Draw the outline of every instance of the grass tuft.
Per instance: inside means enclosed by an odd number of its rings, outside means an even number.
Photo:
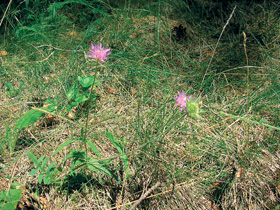
[[[0,3],[0,8],[3,13],[0,25],[1,36],[0,43],[0,187],[0,208],[12,205],[17,208],[56,209],[262,209],[278,209],[280,192],[279,113],[279,11],[280,5],[278,1],[216,1],[212,0],[174,1],[92,1],[80,0],[59,2],[45,1],[17,1]],[[87,57],[91,43],[101,44],[112,51],[105,63]],[[193,98],[187,105],[189,113],[177,106],[174,97],[183,90]],[[9,201],[6,193],[16,193],[15,200]]]

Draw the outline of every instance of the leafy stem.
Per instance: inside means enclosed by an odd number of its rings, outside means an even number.
[[[93,100],[91,100],[91,98],[93,91],[95,87],[95,83],[98,69],[97,67],[98,63],[98,60],[96,60],[96,67],[94,76],[93,85],[90,87],[90,91],[88,99],[89,100],[88,103],[86,118],[85,128],[84,133],[82,132],[84,143],[86,158],[86,163],[88,160],[88,155],[87,148],[87,144],[85,143],[86,141],[88,130],[89,114],[90,108]],[[95,99],[96,101],[96,96]]]

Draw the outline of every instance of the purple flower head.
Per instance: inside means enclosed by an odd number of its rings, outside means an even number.
[[[91,48],[88,50],[90,51],[87,56],[91,58],[97,59],[103,62],[108,59],[107,56],[111,54],[109,47],[108,49],[104,47],[103,48],[101,43],[98,45],[94,45],[96,44],[91,43]]]
[[[177,104],[174,105],[180,106],[181,110],[180,110],[181,112],[183,108],[187,111],[188,111],[186,106],[186,102],[189,101],[190,101],[191,96],[186,96],[186,94],[183,90],[181,93],[178,91],[178,95],[180,96],[176,97],[174,95],[175,101],[176,99]]]

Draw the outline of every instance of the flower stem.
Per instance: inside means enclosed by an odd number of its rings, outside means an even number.
[[[88,161],[88,153],[86,140],[88,132],[89,115],[90,108],[93,100],[91,100],[91,98],[94,88],[94,86],[97,74],[98,68],[97,69],[98,59],[96,62],[96,69],[95,71],[93,84],[90,88],[90,93],[88,99],[88,105],[86,119],[83,135],[82,137],[83,139],[85,149],[86,157],[86,165]]]

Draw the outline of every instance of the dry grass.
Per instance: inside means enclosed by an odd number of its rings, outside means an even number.
[[[31,41],[18,41],[8,47],[3,45],[8,54],[1,57],[0,126],[1,151],[0,155],[1,190],[8,189],[12,181],[23,184],[23,195],[19,207],[29,205],[36,209],[128,209],[146,192],[159,181],[161,185],[152,191],[136,208],[141,209],[279,209],[280,182],[279,130],[270,129],[260,124],[254,124],[242,119],[223,115],[221,111],[240,116],[244,115],[248,120],[259,121],[266,118],[266,123],[277,127],[279,122],[279,93],[277,77],[280,69],[267,61],[272,59],[275,65],[278,61],[277,40],[279,33],[267,35],[273,40],[269,45],[271,49],[253,42],[248,44],[249,60],[251,62],[249,92],[246,88],[247,68],[243,67],[246,60],[242,38],[238,45],[239,55],[243,61],[233,66],[231,58],[235,53],[230,51],[226,43],[230,46],[235,46],[237,37],[227,30],[214,55],[212,54],[218,38],[206,32],[203,23],[195,25],[171,15],[168,9],[160,16],[129,8],[124,11],[117,9],[94,24],[89,25],[86,31],[78,27],[71,29],[62,25],[51,33],[43,33],[52,41],[48,43],[31,33]],[[74,82],[77,75],[93,75],[96,67],[85,58],[89,42],[97,43],[101,42],[111,47],[113,52],[108,61],[98,67],[101,84],[95,89],[99,99],[89,112],[88,139],[93,141],[102,156],[102,160],[112,159],[108,169],[121,168],[115,174],[125,183],[122,185],[112,178],[99,172],[86,171],[70,176],[70,159],[66,162],[62,172],[58,176],[62,181],[56,185],[38,184],[38,177],[28,175],[35,166],[24,152],[31,151],[38,157],[45,155],[59,163],[73,150],[85,149],[81,142],[73,142],[53,157],[53,152],[67,140],[80,137],[81,127],[85,125],[86,112],[82,111],[76,119],[69,119],[65,112],[66,102],[65,94]],[[49,127],[43,126],[48,114],[34,124],[20,132],[13,153],[8,146],[11,139],[7,139],[7,127],[12,129],[19,118],[38,102],[34,98],[54,98],[58,100],[60,109],[55,115],[55,124]],[[202,96],[203,108],[206,112],[201,120],[191,118],[174,107],[174,96],[177,90],[184,90],[195,97]],[[129,173],[126,180],[120,156],[117,150],[108,139],[107,130],[120,142],[126,140],[125,151],[129,159]],[[177,40],[174,36],[174,28],[181,24],[187,28],[185,40]],[[17,96],[13,97],[7,93],[5,82],[10,82],[16,90],[24,83],[23,89]],[[269,8],[259,15],[277,15],[274,10]],[[204,74],[206,79],[202,91],[198,91]],[[257,23],[267,23],[261,18],[249,27],[257,27]],[[205,72],[212,56],[211,68]],[[89,156],[97,158],[96,154],[89,152]],[[257,60],[258,55],[263,55],[263,60]],[[251,56],[256,48],[260,48],[258,52]],[[274,57],[269,57],[271,50]],[[214,29],[222,31],[222,27]]]

